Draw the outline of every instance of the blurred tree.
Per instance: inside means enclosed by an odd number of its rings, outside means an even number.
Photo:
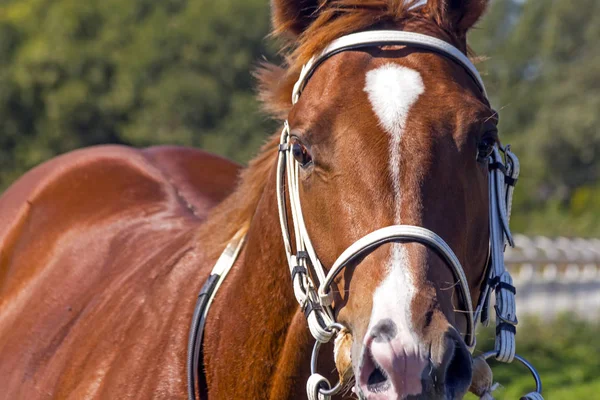
[[[596,399],[600,384],[600,359],[589,356],[600,351],[600,342],[597,338],[600,333],[600,323],[592,317],[585,322],[572,313],[558,316],[554,319],[542,320],[529,316],[522,316],[519,326],[517,344],[517,352],[535,365],[542,377],[544,397],[554,400]],[[505,364],[491,361],[495,381],[502,384],[493,394],[496,400],[517,399],[534,389],[533,379],[525,367],[516,362]],[[481,329],[478,338],[478,349],[475,354],[479,353],[480,349],[486,349],[494,347],[495,326]],[[473,394],[467,394],[465,400],[477,400]]]
[[[128,0],[4,0],[0,2],[0,191],[31,167],[51,157],[76,148],[101,143],[119,143],[142,146],[160,143],[182,144],[204,148],[245,162],[275,125],[260,114],[253,93],[252,67],[264,56],[275,58],[274,50],[264,38],[269,30],[268,0]],[[595,0],[579,0],[576,5],[567,0],[492,0],[491,11],[471,38],[475,51],[491,58],[480,65],[495,107],[501,111],[501,130],[504,143],[512,142],[522,161],[522,175],[515,198],[514,227],[525,233],[580,235],[600,235],[600,205],[590,199],[599,194],[600,108],[600,4]]]
[[[600,177],[600,113],[600,47],[597,42],[600,37],[600,3],[594,0],[581,0],[576,3],[566,0],[495,0],[488,16],[475,36],[474,46],[480,54],[492,55],[483,68],[495,108],[501,110],[501,131],[504,142],[512,142],[522,161],[522,178],[516,192],[515,226],[522,232],[573,235],[600,235],[600,208],[595,205],[585,210],[571,208],[573,197],[584,187],[588,193],[598,193],[598,189],[593,189]]]
[[[248,159],[271,126],[265,117],[259,114],[257,104],[253,99],[254,83],[250,73],[253,66],[263,55],[274,55],[264,39],[269,29],[268,2],[263,0],[221,0],[217,2],[205,0],[133,0],[129,1],[111,0],[94,1],[64,0],[14,0],[0,3],[0,189],[29,168],[57,154],[81,147],[102,143],[120,143],[138,146],[167,143],[204,147],[241,161]]]

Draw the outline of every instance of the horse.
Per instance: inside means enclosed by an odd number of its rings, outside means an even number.
[[[498,118],[467,59],[467,34],[485,11],[488,0],[431,0],[424,2],[396,0],[271,0],[274,35],[284,41],[285,65],[263,64],[257,72],[260,99],[271,116],[286,122],[283,131],[273,134],[246,168],[201,150],[173,147],[137,149],[121,146],[98,146],[62,155],[29,171],[0,197],[0,385],[4,398],[120,398],[281,399],[345,397],[350,391],[331,392],[333,379],[362,399],[460,399],[469,391],[488,397],[491,381],[480,388],[482,364],[473,359],[474,333],[471,299],[482,305],[491,289],[510,295],[514,288],[502,276],[490,287],[490,245],[498,226],[502,248],[507,238],[490,211],[494,176],[514,181],[499,158]],[[187,347],[198,294],[233,239],[239,245],[205,315],[191,395]],[[336,50],[312,68],[305,68],[333,42],[351,34],[383,30],[416,34],[430,46],[383,42]],[[501,314],[500,333],[515,337],[512,316]],[[318,357],[319,347],[336,335],[335,343],[322,346],[331,357]],[[327,281],[324,291],[312,281]],[[322,373],[312,370],[319,361]]]

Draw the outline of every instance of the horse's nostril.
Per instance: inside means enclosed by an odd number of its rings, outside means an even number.
[[[375,393],[380,393],[386,391],[389,387],[390,384],[383,370],[377,365],[368,378],[367,384],[367,388],[370,392]]]
[[[398,330],[396,325],[390,318],[379,321],[371,330],[371,335],[374,341],[379,343],[383,343],[388,342],[395,338],[397,334]]]

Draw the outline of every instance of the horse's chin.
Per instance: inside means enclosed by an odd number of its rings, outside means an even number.
[[[493,384],[493,374],[491,369],[485,360],[481,357],[473,358],[473,373],[472,382],[469,391],[481,399],[486,400],[493,399],[492,393],[496,385]]]

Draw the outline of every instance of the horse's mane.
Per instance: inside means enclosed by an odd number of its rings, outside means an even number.
[[[271,35],[285,42],[281,53],[284,59],[283,66],[263,62],[255,73],[258,83],[258,96],[263,105],[263,109],[276,120],[285,120],[291,107],[291,92],[302,67],[314,54],[318,54],[332,41],[344,35],[378,26],[402,26],[403,22],[409,20],[431,25],[431,18],[435,19],[439,26],[443,26],[436,15],[426,16],[425,12],[431,11],[411,7],[420,2],[416,0],[322,0],[315,18],[302,34],[295,36],[289,35],[288,28],[285,24],[276,27]],[[262,147],[259,153],[240,174],[238,187],[227,199],[214,209],[205,226],[205,232],[209,235],[217,253],[239,232],[248,228],[268,180],[274,178],[271,173],[276,163],[279,132],[270,137]]]

